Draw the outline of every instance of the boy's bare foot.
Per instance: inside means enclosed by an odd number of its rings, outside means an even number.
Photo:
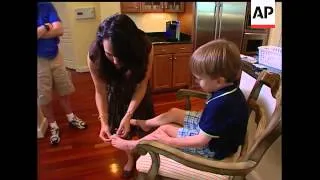
[[[151,130],[151,127],[148,127],[146,124],[146,120],[131,119],[130,122],[131,125],[138,126],[144,131],[147,132]]]
[[[125,140],[121,138],[118,136],[111,136],[111,142],[112,146],[117,148],[118,149],[126,151],[128,150],[131,151],[136,147],[138,141],[134,140]]]

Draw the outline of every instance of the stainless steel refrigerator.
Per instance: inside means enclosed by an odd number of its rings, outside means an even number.
[[[242,40],[243,36],[245,23],[246,11],[247,2],[196,2],[195,9],[196,7],[195,22],[195,49],[202,45],[210,41],[215,39],[222,38],[232,41],[241,49]]]

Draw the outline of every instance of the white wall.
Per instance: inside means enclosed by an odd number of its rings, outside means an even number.
[[[282,46],[282,2],[276,2],[275,17],[275,28],[272,28],[270,31],[268,43],[268,45],[278,46]]]
[[[100,2],[100,22],[104,20],[106,18],[116,13],[119,13],[120,11],[120,2]]]
[[[120,2],[64,2],[63,1],[63,6],[56,6],[59,14],[62,14],[62,21],[68,22],[68,26],[66,34],[72,39],[72,47],[69,42],[69,44],[62,41],[63,51],[67,51],[69,53],[64,53],[67,67],[74,69],[80,72],[87,72],[88,69],[86,61],[86,57],[90,43],[92,42],[95,37],[97,28],[100,22],[111,15],[116,13],[120,13]],[[165,32],[165,21],[177,20],[177,13],[128,13],[127,15],[133,19],[139,28],[147,32]],[[79,20],[75,19],[75,8],[82,8],[85,7],[95,7],[96,18],[92,19],[87,19]],[[61,2],[56,2],[53,4],[62,4]],[[68,60],[72,59],[72,62],[68,61]]]
[[[139,28],[146,32],[164,32],[165,30],[165,22],[168,21],[177,20],[177,13],[127,13],[128,16],[133,19],[133,20]],[[102,21],[109,16],[114,14],[116,13],[120,13],[120,2],[101,2],[100,5],[101,18],[100,21]]]

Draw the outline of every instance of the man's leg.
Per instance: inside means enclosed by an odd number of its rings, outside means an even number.
[[[155,139],[154,135],[158,133],[161,131],[165,132],[168,136],[172,137],[176,137],[177,135],[178,130],[180,127],[179,125],[173,124],[167,124],[161,126],[156,130],[144,137],[140,139],[136,140],[126,140],[121,138],[117,136],[113,136],[111,137],[112,141],[111,140],[112,146],[113,146],[121,150],[128,151],[132,151],[140,141],[145,140],[155,140]]]
[[[147,120],[141,120],[131,119],[130,122],[133,125],[141,127],[144,131],[148,131],[152,128],[154,127],[158,127],[162,125],[171,123],[175,123],[182,126],[185,116],[186,111],[176,108],[171,108],[168,112],[161,114],[151,119]]]
[[[38,102],[40,106],[42,112],[44,116],[48,122],[50,127],[51,136],[50,137],[50,143],[53,144],[58,144],[60,141],[59,132],[59,128],[55,120],[51,101],[52,99],[52,75],[51,73],[49,60],[42,58],[38,58],[37,69],[38,71],[37,76]]]
[[[70,114],[73,113],[72,110],[70,102],[70,95],[66,95],[64,96],[60,96],[59,99],[60,104],[64,110],[66,114]]]
[[[71,78],[63,62],[62,55],[61,57],[60,51],[57,56],[51,65],[52,67],[53,74],[54,86],[59,94],[60,95],[59,100],[60,103],[66,114],[68,120],[70,124],[70,126],[79,129],[84,129],[87,127],[86,123],[76,116],[72,111],[72,109],[70,103],[70,94],[72,94],[75,90],[74,86],[71,80]]]

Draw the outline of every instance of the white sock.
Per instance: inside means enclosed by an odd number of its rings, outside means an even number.
[[[73,119],[75,115],[72,113],[66,115],[69,122],[71,122]]]
[[[55,129],[59,128],[55,120],[53,123],[49,123],[49,124],[51,128],[55,128]]]

